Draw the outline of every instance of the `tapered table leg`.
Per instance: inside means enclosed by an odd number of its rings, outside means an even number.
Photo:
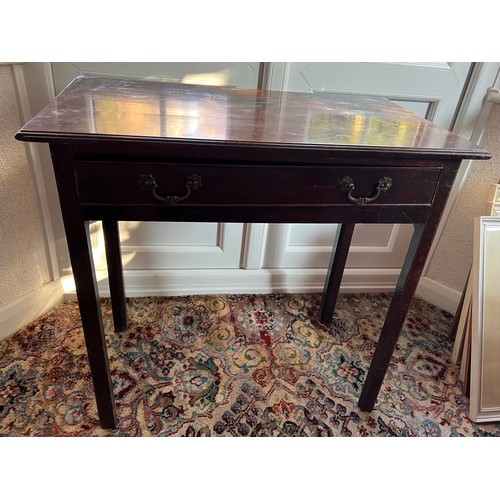
[[[112,384],[103,325],[91,248],[89,229],[89,222],[85,221],[81,224],[66,224],[66,235],[72,266],[84,335],[95,394],[101,428],[116,428],[117,420],[115,404],[113,395]]]
[[[374,406],[397,342],[420,278],[428,251],[432,242],[432,236],[425,236],[425,224],[416,224],[415,229],[405,261],[390,305],[384,323],[358,403],[359,408],[364,411],[371,411]]]
[[[63,143],[50,146],[54,166],[70,259],[72,267],[89,364],[94,388],[99,420],[102,428],[117,428],[117,418],[103,324],[96,280],[89,229],[89,221],[84,220],[79,202],[78,193],[73,165],[74,160],[72,146]]]
[[[124,288],[123,270],[120,245],[118,221],[113,220],[104,220],[102,221],[105,244],[107,265],[113,316],[115,332],[121,332],[127,330],[127,317],[126,300]]]
[[[320,309],[320,320],[326,324],[331,322],[336,303],[351,242],[355,226],[355,224],[342,224],[337,236],[334,250],[332,254],[327,275],[323,292],[322,301]]]

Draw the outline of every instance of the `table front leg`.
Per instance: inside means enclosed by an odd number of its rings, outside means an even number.
[[[340,287],[347,258],[355,226],[355,224],[342,224],[337,236],[334,249],[332,253],[325,283],[320,310],[320,320],[326,324],[331,322]]]
[[[121,332],[127,330],[127,317],[126,300],[124,288],[123,271],[120,243],[118,222],[114,220],[103,220],[102,222],[105,245],[108,274],[115,332]]]
[[[402,328],[419,281],[432,240],[434,230],[426,231],[426,224],[415,224],[415,228],[408,252],[405,259],[394,294],[386,316],[385,320],[358,403],[359,408],[363,411],[369,411],[373,409]]]
[[[81,319],[95,395],[100,424],[102,428],[117,428],[117,419],[102,318],[93,259],[89,228],[89,223],[82,215],[75,175],[73,150],[70,145],[63,143],[50,144],[51,155],[54,167],[70,259],[74,277]]]
[[[93,260],[89,229],[89,222],[78,223],[72,221],[66,224],[66,237],[72,266],[84,335],[96,400],[100,424],[102,428],[117,428],[117,419],[106,345]]]

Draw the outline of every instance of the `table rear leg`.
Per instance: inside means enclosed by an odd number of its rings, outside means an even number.
[[[127,330],[127,317],[126,300],[124,288],[123,270],[120,243],[118,222],[114,220],[103,220],[102,222],[105,244],[107,265],[113,316],[115,332],[121,332]]]

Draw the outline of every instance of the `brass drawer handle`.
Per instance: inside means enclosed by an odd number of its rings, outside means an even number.
[[[349,176],[345,176],[340,182],[342,192],[347,193],[347,198],[353,203],[359,205],[363,205],[375,201],[379,196],[381,192],[386,192],[392,185],[392,179],[388,177],[384,177],[379,179],[375,187],[375,191],[373,195],[369,197],[356,197],[352,195],[355,188],[353,181]]]
[[[175,204],[188,198],[192,192],[202,186],[202,178],[196,174],[191,174],[187,179],[185,185],[186,190],[184,194],[180,195],[160,195],[157,191],[158,185],[152,174],[142,174],[139,179],[138,182],[142,189],[147,190],[151,190],[151,194],[157,199],[168,204]]]

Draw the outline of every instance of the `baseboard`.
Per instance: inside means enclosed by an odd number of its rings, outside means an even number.
[[[34,291],[0,308],[0,341],[6,338],[44,314],[57,305],[63,302],[64,297],[63,288],[59,279],[48,283],[40,287]]]
[[[147,271],[125,271],[124,276],[127,296],[176,296],[202,294],[275,293],[315,293],[322,292],[326,275],[326,269],[265,269],[255,270],[233,269],[215,270],[177,270]],[[390,293],[394,291],[399,275],[400,269],[349,269],[345,270],[341,286],[341,293]],[[429,278],[422,277],[418,286],[416,296],[453,314],[457,308],[461,297],[461,293]],[[99,292],[101,296],[109,296],[109,286],[105,273],[97,273]],[[65,300],[76,299],[74,285],[69,280],[65,285]]]
[[[416,296],[432,304],[453,314],[456,312],[461,298],[461,292],[457,291],[427,277],[423,277],[420,281],[416,292]]]
[[[124,275],[127,297],[152,296],[176,296],[202,294],[285,293],[315,293],[322,292],[327,269],[263,269],[257,270],[229,269],[223,270],[208,270],[125,271]],[[341,288],[341,293],[390,293],[394,291],[399,275],[400,269],[345,269]],[[415,295],[420,298],[453,314],[457,309],[462,293],[424,276],[420,281]],[[109,286],[105,273],[97,273],[99,293],[104,297],[109,296]],[[64,288],[64,300],[74,300],[76,296],[74,286],[71,279],[66,278]],[[0,310],[1,323],[3,328],[3,310]]]
[[[176,296],[202,294],[287,293],[313,293],[322,292],[326,275],[326,269],[265,269],[255,270],[233,269],[215,270],[174,270],[150,271],[124,271],[126,295],[130,297],[139,296]],[[346,269],[340,291],[346,293],[375,292],[393,292],[399,273],[399,269]],[[97,274],[100,296],[109,296],[109,286],[105,274]],[[65,284],[65,299],[72,299],[76,297],[73,286]]]

